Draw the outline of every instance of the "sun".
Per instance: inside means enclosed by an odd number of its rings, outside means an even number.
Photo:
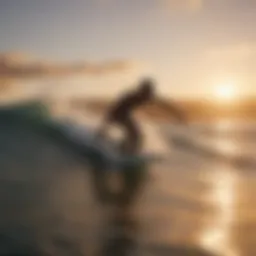
[[[222,83],[224,84],[220,84],[215,87],[215,92],[216,98],[222,101],[228,101],[233,100],[236,96],[237,95],[236,88],[234,83]]]

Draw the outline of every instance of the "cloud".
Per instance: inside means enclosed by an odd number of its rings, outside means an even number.
[[[160,0],[164,5],[166,7],[170,10],[173,11],[185,11],[194,12],[198,11],[202,9],[204,0]]]
[[[113,60],[100,63],[85,62],[75,63],[59,63],[47,61],[43,61],[32,57],[28,55],[13,53],[6,54],[0,54],[0,79],[10,79],[37,78],[65,76],[84,75],[94,75],[92,76],[100,75],[104,75],[125,72],[135,67],[135,63],[127,60]]]

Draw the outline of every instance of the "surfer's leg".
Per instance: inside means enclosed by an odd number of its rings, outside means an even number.
[[[142,145],[142,137],[143,137],[138,126],[132,118],[127,118],[123,120],[122,121],[120,124],[124,129],[126,134],[125,137],[123,145],[124,147],[125,152],[137,154],[140,150]]]
[[[136,198],[139,192],[144,180],[143,176],[144,172],[139,168],[124,167],[121,173],[121,179],[123,184],[122,191],[119,195],[118,200],[118,205],[122,208],[128,210]],[[125,153],[127,153],[135,155],[139,153],[142,147],[142,141],[143,137],[138,126],[136,124],[130,117],[125,120],[123,120],[122,124],[121,124],[126,133],[126,137],[124,141],[124,145],[123,149]]]

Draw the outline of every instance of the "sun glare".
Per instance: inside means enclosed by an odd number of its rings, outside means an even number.
[[[232,83],[228,83],[226,84],[221,84],[217,86],[215,90],[215,94],[217,98],[218,99],[222,101],[228,101],[233,100],[236,96],[237,93],[236,92],[235,85]]]

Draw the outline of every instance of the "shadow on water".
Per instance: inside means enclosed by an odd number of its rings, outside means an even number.
[[[100,251],[98,256],[127,256],[131,255],[146,256],[171,256],[218,256],[199,248],[183,245],[149,244],[142,244],[139,242],[140,226],[138,220],[135,219],[131,220],[126,216],[121,222],[118,218],[111,222],[108,222],[106,227],[104,229],[107,234],[105,238],[101,243]]]
[[[123,219],[121,220],[117,218],[113,219],[113,221],[110,221],[106,223],[106,227],[104,228],[105,232],[105,238],[102,240],[100,249],[99,256],[111,256],[109,255],[118,256],[133,255],[135,250],[137,246],[136,235],[136,226],[136,222],[131,223],[130,224],[128,219]]]
[[[174,246],[154,245],[156,246],[151,246],[150,250],[149,248],[150,254],[148,255],[156,255],[167,256],[171,255],[176,256],[217,256],[213,254],[197,248],[189,247],[185,246],[181,246],[173,245]]]

